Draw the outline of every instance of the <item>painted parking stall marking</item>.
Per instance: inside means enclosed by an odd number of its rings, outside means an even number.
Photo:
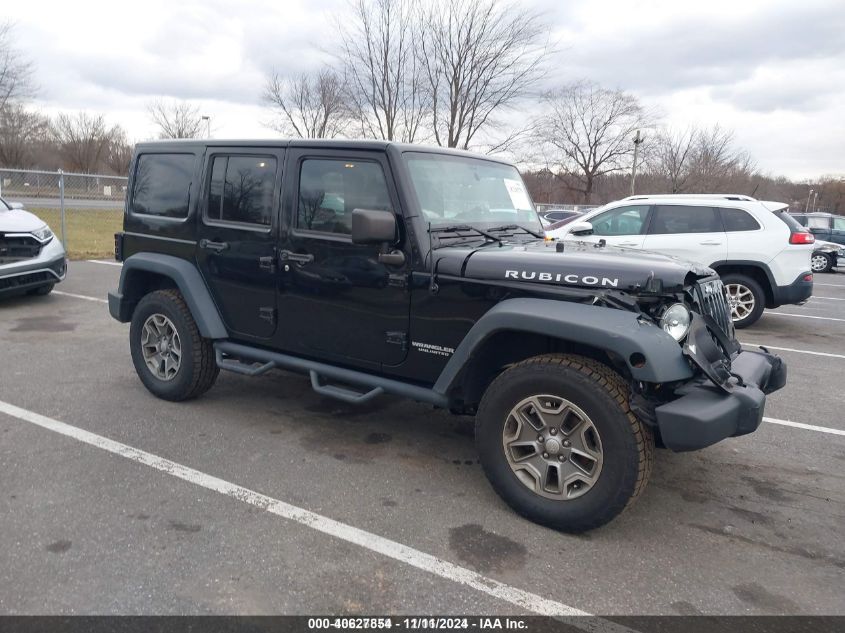
[[[471,588],[537,615],[565,617],[594,615],[571,606],[520,589],[400,543],[296,506],[145,451],[8,403],[0,400],[0,412],[9,416],[89,445],[217,493],[222,494],[270,513],[446,579]],[[609,633],[632,633],[631,629],[606,620],[593,617],[585,621],[573,620],[572,625],[587,631],[605,631]]]
[[[109,302],[105,299],[72,293],[65,292],[63,291],[53,290],[52,294],[74,298],[89,301],[103,303],[105,304]]]

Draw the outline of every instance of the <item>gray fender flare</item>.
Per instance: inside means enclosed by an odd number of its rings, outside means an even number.
[[[624,360],[635,380],[653,383],[660,383],[687,379],[693,376],[693,370],[685,360],[681,345],[656,325],[639,319],[637,314],[617,309],[554,300],[527,298],[507,299],[497,304],[475,323],[453,354],[434,385],[434,391],[445,394],[454,386],[460,372],[488,337],[499,331],[517,331],[545,335],[563,340],[581,343],[616,354]],[[635,352],[641,354],[647,361],[640,367],[633,366],[630,359]]]
[[[134,271],[149,272],[165,276],[173,280],[186,302],[202,336],[211,339],[223,339],[228,337],[224,323],[201,275],[194,264],[185,260],[167,255],[148,253],[139,253],[129,257],[124,261],[117,293],[109,293],[109,308],[113,317],[124,322],[130,320],[134,306],[124,298],[132,292],[127,286],[127,280]]]

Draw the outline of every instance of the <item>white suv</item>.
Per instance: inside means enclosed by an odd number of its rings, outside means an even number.
[[[760,201],[741,195],[713,194],[632,196],[590,211],[571,223],[547,233],[548,237],[569,240],[604,241],[610,245],[653,251],[698,262],[717,270],[727,288],[734,323],[737,328],[747,327],[759,319],[764,309],[805,302],[811,295],[813,285],[810,261],[815,237],[786,212],[787,204]]]

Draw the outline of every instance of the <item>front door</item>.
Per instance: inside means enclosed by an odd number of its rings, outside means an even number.
[[[237,337],[266,340],[274,335],[277,322],[276,300],[277,296],[276,236],[278,232],[278,212],[284,151],[265,148],[215,148],[211,147],[206,157],[197,259],[200,268],[227,329]]]
[[[356,208],[393,211],[401,224],[401,215],[386,156],[380,152],[298,149],[290,148],[286,181],[285,214],[292,224],[280,246],[280,281],[279,309],[284,325],[277,334],[280,346],[296,353],[373,368],[402,363],[407,353],[410,294],[407,284],[410,259],[403,265],[388,265],[379,261],[380,246],[353,244],[350,237],[352,211]]]

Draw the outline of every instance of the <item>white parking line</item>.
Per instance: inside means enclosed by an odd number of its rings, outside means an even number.
[[[840,318],[826,317],[817,316],[811,315],[802,315],[789,313],[785,313],[773,312],[770,311],[765,313],[768,316],[783,316],[801,318],[815,319],[833,321],[841,322],[845,322],[845,319]]]
[[[763,417],[763,421],[769,423],[797,428],[835,435],[845,436],[845,430],[831,428],[778,419]]]
[[[124,264],[121,262],[116,262],[100,260],[85,260],[86,262],[91,263],[106,265],[117,266],[121,266]]]
[[[845,298],[838,298],[822,296],[812,295],[811,300],[821,299],[824,300],[845,301]]]
[[[80,299],[94,302],[105,303],[109,302],[105,299],[77,294],[54,290],[53,289],[52,294]]]
[[[845,355],[841,354],[829,353],[795,349],[793,348],[780,347],[757,343],[741,342],[742,347],[765,347],[766,349],[799,353],[819,356],[836,358],[845,359]]]
[[[587,616],[591,614],[565,604],[519,589],[442,559],[389,539],[290,504],[164,458],[5,402],[0,401],[0,412],[146,466],[182,480],[246,503],[265,511],[443,578],[468,587],[536,614],[551,616]],[[592,619],[580,623],[573,620],[572,625],[589,631],[632,632],[628,628],[609,621]]]
[[[814,285],[821,286],[834,287],[841,288],[845,288],[845,285],[839,284],[822,283],[814,281]]]

